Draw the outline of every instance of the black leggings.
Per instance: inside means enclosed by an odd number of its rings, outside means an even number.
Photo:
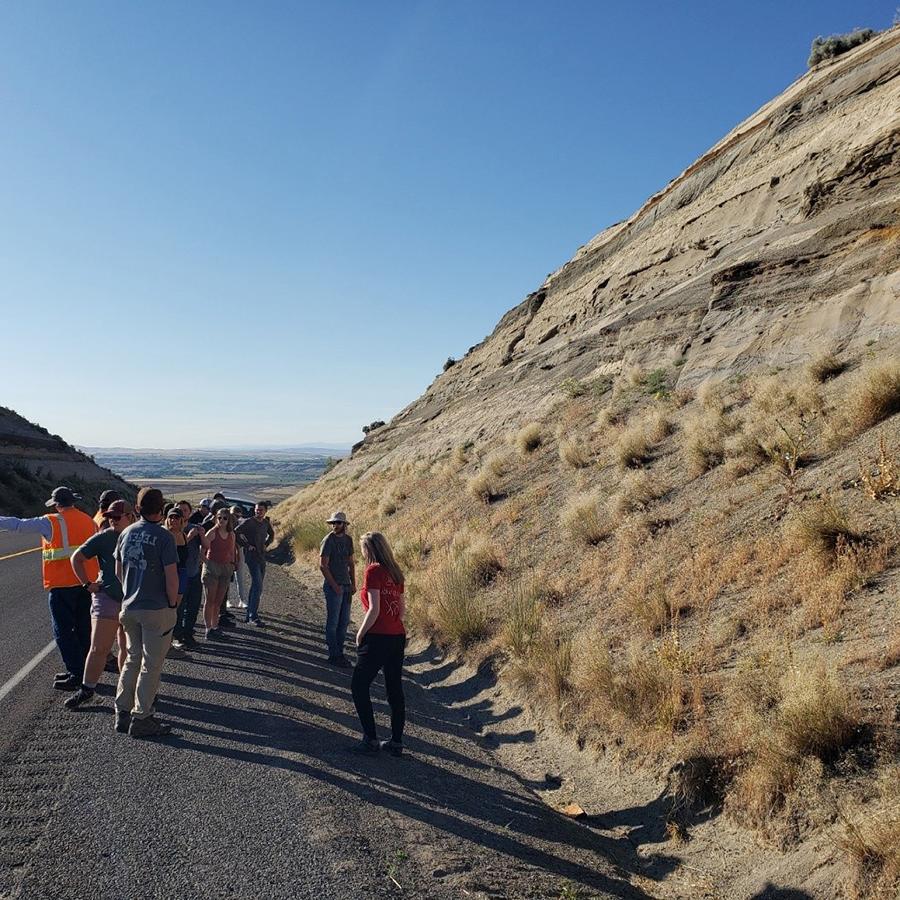
[[[379,671],[383,669],[387,697],[391,710],[392,740],[401,743],[405,721],[405,701],[402,685],[402,671],[406,639],[405,635],[372,634],[368,633],[358,648],[358,658],[352,678],[352,695],[366,738],[376,740],[376,732],[373,709],[370,694],[370,687]]]

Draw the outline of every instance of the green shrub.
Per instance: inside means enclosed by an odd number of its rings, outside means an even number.
[[[324,537],[330,532],[330,528],[324,523],[312,520],[303,520],[294,527],[291,537],[293,547],[296,554],[307,552],[318,549]]]
[[[812,43],[808,64],[811,67],[825,60],[834,58],[866,42],[876,36],[877,32],[869,28],[859,29],[840,35],[832,35],[826,38],[820,36],[815,38]]]

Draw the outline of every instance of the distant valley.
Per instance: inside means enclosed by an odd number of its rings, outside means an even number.
[[[167,496],[185,497],[193,501],[220,490],[230,496],[278,501],[288,496],[298,487],[315,480],[336,460],[348,454],[349,448],[341,445],[280,448],[190,448],[184,449],[120,448],[81,448],[101,465],[110,468],[136,484],[152,484],[162,489]]]

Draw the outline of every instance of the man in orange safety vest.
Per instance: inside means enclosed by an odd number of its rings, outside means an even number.
[[[68,487],[61,486],[54,489],[45,506],[54,508],[55,512],[39,517],[27,519],[0,516],[0,530],[5,530],[39,534],[42,539],[42,562],[43,584],[48,593],[50,614],[54,637],[66,670],[55,677],[54,688],[74,692],[80,685],[85,661],[90,645],[90,619],[91,595],[85,586],[97,580],[99,568],[96,560],[86,560],[85,573],[89,580],[84,584],[80,583],[71,566],[70,558],[81,545],[98,530],[91,516],[75,508],[75,500],[81,498]]]

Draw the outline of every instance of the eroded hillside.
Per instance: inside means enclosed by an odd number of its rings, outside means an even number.
[[[65,484],[80,492],[83,497],[87,508],[94,509],[99,495],[105,488],[119,489],[124,496],[134,500],[136,488],[106,468],[97,465],[90,457],[74,448],[57,435],[51,435],[47,430],[28,421],[10,409],[0,407],[0,514],[25,516],[41,514],[46,511],[44,503],[55,485]]]
[[[662,896],[752,896],[769,879],[815,895],[894,896],[900,884],[900,770],[896,765],[900,711],[900,609],[898,599],[900,484],[900,29],[896,28],[806,75],[726,137],[628,220],[598,235],[501,321],[491,335],[436,379],[431,388],[315,484],[276,509],[301,564],[312,564],[323,518],[335,508],[346,509],[357,533],[376,526],[389,534],[409,575],[410,622],[415,630],[475,662],[490,659],[504,687],[527,699],[540,724],[569,741],[582,790],[609,808],[630,782],[623,773],[634,765],[658,778],[647,804],[664,786],[670,801],[667,854],[707,878],[713,893],[660,882]]]

